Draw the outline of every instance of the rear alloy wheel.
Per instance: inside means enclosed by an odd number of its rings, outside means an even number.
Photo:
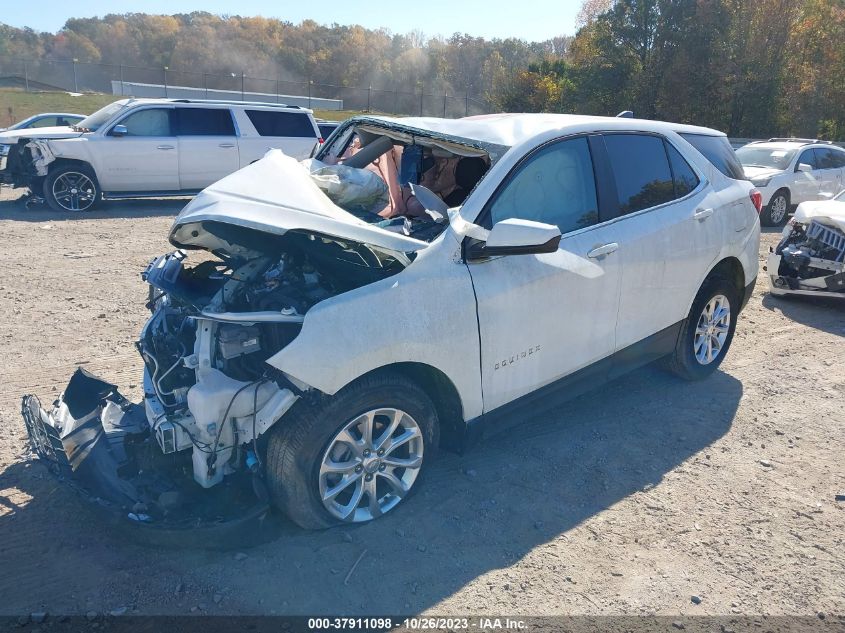
[[[48,174],[44,182],[44,195],[50,207],[57,211],[64,212],[81,212],[90,210],[99,200],[100,192],[94,174],[86,167],[61,167]]]
[[[789,206],[789,197],[787,192],[783,191],[779,191],[774,194],[769,203],[760,214],[761,224],[774,227],[781,226],[785,223],[788,214]]]
[[[668,370],[687,380],[699,380],[708,376],[718,368],[727,353],[733,338],[740,301],[739,291],[731,281],[723,277],[716,275],[707,279],[700,289],[679,334],[673,354],[668,357]]]

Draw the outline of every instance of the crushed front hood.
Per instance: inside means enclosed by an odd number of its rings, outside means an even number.
[[[824,224],[834,226],[845,233],[845,201],[837,200],[827,200],[825,201],[809,201],[800,204],[796,210],[794,217],[795,220],[802,223],[806,223],[814,219]]]
[[[264,158],[224,178],[205,189],[188,204],[176,218],[170,232],[170,242],[180,248],[209,248],[216,239],[202,228],[202,222],[220,222],[279,235],[291,230],[298,230],[357,242],[394,252],[415,252],[425,247],[428,243],[365,222],[334,204],[315,184],[306,168],[280,150],[270,150]]]
[[[60,126],[58,127],[46,127],[17,130],[7,130],[0,133],[0,143],[7,144],[15,144],[19,139],[28,138],[41,138],[48,139],[69,138],[81,136],[82,132],[73,129],[67,126]]]

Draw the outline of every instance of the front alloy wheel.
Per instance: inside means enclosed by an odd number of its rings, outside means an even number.
[[[422,434],[416,421],[406,412],[393,408],[383,408],[369,411],[356,417],[343,427],[331,440],[322,458],[319,473],[320,496],[326,510],[334,517],[342,521],[355,522],[369,521],[389,511],[403,499],[413,486],[422,466],[424,449]]]
[[[88,211],[98,202],[100,194],[94,173],[84,167],[69,166],[67,167],[60,167],[48,174],[43,184],[44,194],[47,201],[54,210],[62,212],[77,212]]]

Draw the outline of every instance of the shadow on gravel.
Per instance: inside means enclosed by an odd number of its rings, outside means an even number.
[[[506,428],[498,428],[468,455],[440,454],[415,494],[394,512],[373,523],[307,533],[280,520],[281,538],[238,554],[192,550],[190,541],[181,549],[144,548],[127,536],[105,533],[91,512],[81,511],[72,491],[54,481],[40,464],[13,464],[0,478],[0,551],[5,569],[16,573],[0,575],[1,610],[21,614],[42,605],[54,613],[128,605],[144,613],[186,613],[192,604],[207,603],[212,613],[315,614],[415,613],[434,607],[492,570],[509,567],[526,556],[537,557],[537,564],[560,574],[560,593],[578,594],[589,601],[590,586],[563,582],[566,575],[578,582],[580,569],[592,565],[614,566],[615,560],[583,560],[583,551],[567,551],[567,533],[601,512],[608,521],[631,521],[612,507],[637,492],[659,485],[664,476],[689,458],[708,463],[703,452],[729,430],[743,392],[741,383],[722,371],[699,383],[684,383],[650,366],[577,399],[553,412],[536,411]],[[659,489],[649,497],[650,513],[658,521],[684,521]],[[482,581],[471,590],[480,603],[465,605],[469,611],[491,611],[482,598],[488,593]],[[597,541],[617,538],[599,529],[592,532]],[[95,603],[76,607],[84,595],[97,596]],[[176,584],[184,585],[185,598],[174,598]],[[209,599],[216,591],[226,596],[218,605]],[[107,576],[109,605],[102,587]],[[554,549],[545,546],[558,539]]]
[[[767,293],[762,300],[763,307],[771,311],[779,311],[789,319],[810,327],[843,337],[845,336],[845,300],[830,297],[794,296],[777,296]]]
[[[47,205],[35,205],[28,209],[24,206],[23,197],[12,200],[0,200],[0,221],[6,220],[24,222],[36,222],[74,220],[84,219],[89,220],[117,218],[134,218],[168,216],[175,216],[186,204],[191,198],[121,200],[103,201],[97,206],[96,210],[76,213],[70,212],[63,213],[54,211]]]

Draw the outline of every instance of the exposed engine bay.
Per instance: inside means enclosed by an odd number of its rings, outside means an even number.
[[[835,205],[835,202],[823,202],[818,204],[816,213],[801,213],[801,209],[785,229],[781,241],[770,256],[767,266],[774,294],[823,294],[845,298],[845,229],[845,221],[838,220],[835,207],[826,208],[832,217],[821,215],[819,210],[825,210],[825,205]]]

